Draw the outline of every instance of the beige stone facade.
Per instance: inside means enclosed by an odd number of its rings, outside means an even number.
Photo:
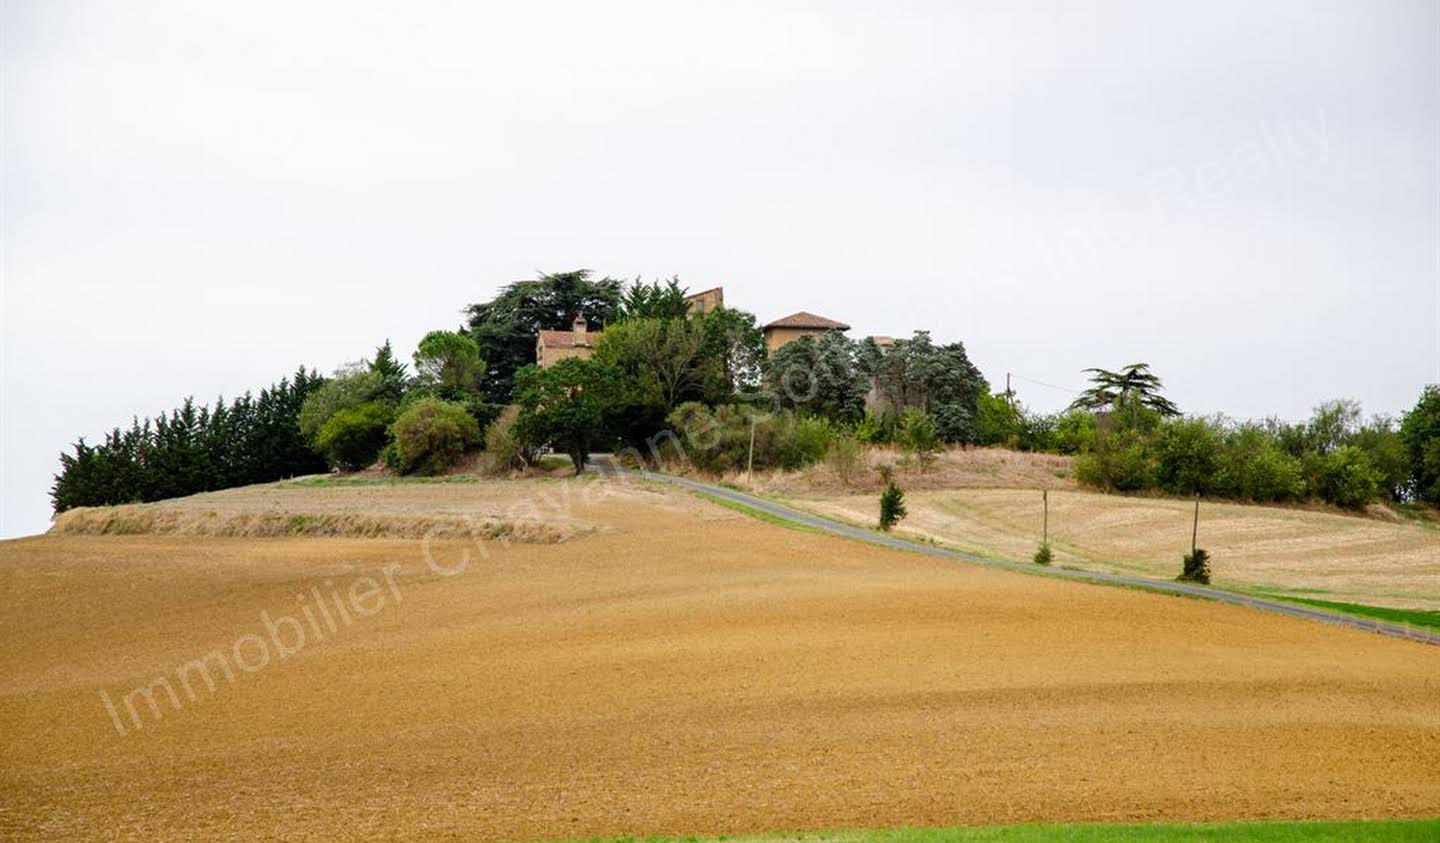
[[[582,314],[574,320],[571,331],[542,330],[537,337],[536,346],[536,363],[543,368],[550,366],[563,359],[572,358],[588,359],[593,353],[594,345],[599,339],[603,332],[589,332],[587,322]]]
[[[695,316],[715,311],[724,306],[723,286],[710,289],[686,296],[685,300],[687,307],[687,316]]]

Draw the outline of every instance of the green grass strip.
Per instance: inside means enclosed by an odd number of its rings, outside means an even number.
[[[1388,821],[1271,821],[1194,824],[1072,824],[975,827],[713,837],[608,838],[610,842],[641,841],[648,843],[779,843],[790,840],[799,843],[1005,843],[1108,843],[1112,841],[1180,841],[1187,843],[1202,841],[1235,841],[1239,843],[1287,843],[1291,841],[1334,841],[1338,843],[1365,843],[1369,841],[1432,842],[1440,839],[1440,819]]]
[[[1307,598],[1273,594],[1266,595],[1271,598],[1368,618],[1432,629],[1440,629],[1440,611],[1410,610]]]

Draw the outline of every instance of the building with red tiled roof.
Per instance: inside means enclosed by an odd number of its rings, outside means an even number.
[[[538,333],[536,345],[536,363],[543,368],[563,359],[570,358],[588,359],[593,352],[594,346],[603,332],[589,332],[587,322],[583,315],[577,315],[572,325],[572,331],[550,330],[542,330]]]
[[[850,325],[805,311],[801,311],[768,323],[762,327],[767,352],[772,353],[787,343],[806,335],[819,335],[831,331],[849,331]]]

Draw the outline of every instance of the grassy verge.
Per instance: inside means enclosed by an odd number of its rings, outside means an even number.
[[[1093,824],[1029,825],[999,827],[920,829],[724,837],[639,838],[653,843],[709,843],[728,840],[734,843],[780,843],[787,840],[803,843],[1035,843],[1054,841],[1068,843],[1101,843],[1105,841],[1238,841],[1242,843],[1283,843],[1289,841],[1332,841],[1350,843],[1373,841],[1434,841],[1440,838],[1440,819],[1396,821],[1273,821],[1202,824],[1154,824],[1132,825]]]
[[[832,535],[824,531],[805,524],[789,520],[760,509],[748,506],[738,502],[702,491],[691,489],[692,494],[711,503],[746,515],[771,524],[793,530],[817,534]]]
[[[1345,614],[1428,629],[1440,629],[1440,611],[1409,610],[1333,601],[1273,594],[1266,593],[1266,597],[1287,602],[1295,603]]]

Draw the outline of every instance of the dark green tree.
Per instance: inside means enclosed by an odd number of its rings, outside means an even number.
[[[1410,478],[1410,492],[1416,499],[1440,505],[1440,385],[1428,385],[1424,389],[1415,407],[1406,414],[1400,426],[1400,435],[1408,455]]]
[[[407,373],[405,365],[396,358],[393,352],[390,340],[387,338],[382,346],[378,347],[375,355],[369,364],[369,370],[387,378],[404,379]]]
[[[447,395],[460,395],[479,392],[485,368],[477,341],[464,332],[437,330],[428,333],[422,338],[413,356],[413,360],[420,383]]]
[[[780,347],[767,360],[764,367],[766,389],[779,407],[798,409],[836,421],[851,423],[863,418],[865,395],[869,387],[867,377],[858,369],[856,344],[837,331],[830,331],[818,337],[803,336]]]
[[[664,283],[657,281],[647,284],[637,278],[622,294],[616,320],[641,318],[664,319],[683,318],[687,316],[688,306],[685,300],[688,290],[680,285],[678,277],[673,277]]]
[[[542,275],[537,279],[511,283],[490,301],[471,305],[467,308],[469,330],[478,343],[480,356],[488,364],[483,386],[488,400],[502,404],[510,401],[516,370],[535,362],[536,339],[540,329],[569,330],[577,315],[584,316],[592,330],[599,330],[611,322],[620,304],[622,283],[609,277],[593,282],[587,269],[569,272]]]
[[[516,437],[527,447],[552,447],[571,456],[577,475],[583,471],[593,450],[615,438],[609,433],[610,415],[622,389],[621,376],[613,367],[599,361],[568,358],[544,369],[534,365],[523,367],[515,375],[514,403],[520,408],[514,429]]]
[[[726,403],[739,395],[755,392],[760,386],[762,369],[766,356],[763,333],[754,315],[748,312],[723,306],[691,318],[704,326],[705,334],[704,357],[713,364],[706,367],[706,379],[702,391],[704,400],[712,404]]]
[[[302,367],[293,375],[262,391],[258,399],[247,393],[229,404],[218,402],[214,409],[199,406],[189,398],[179,408],[151,419],[134,419],[129,430],[114,429],[93,446],[81,438],[70,453],[62,454],[51,494],[55,513],[75,507],[142,502],[323,471],[326,463],[304,441],[297,422],[301,404],[324,380]]]
[[[936,347],[927,331],[917,331],[911,339],[898,341],[883,350],[868,338],[859,345],[856,358],[861,371],[870,377],[876,391],[890,412],[900,415],[909,409],[934,414],[938,421],[942,418],[941,434],[947,442],[974,442],[977,435],[976,421],[980,414],[979,399],[988,389],[988,385],[959,342]]]
[[[1093,385],[1079,396],[1072,404],[1071,408],[1085,408],[1097,412],[1113,410],[1122,399],[1134,398],[1131,408],[1146,407],[1164,416],[1180,415],[1179,408],[1161,394],[1163,383],[1160,378],[1152,373],[1147,363],[1136,363],[1126,366],[1117,372],[1098,368],[1091,368],[1082,370],[1091,375],[1090,379]]]

